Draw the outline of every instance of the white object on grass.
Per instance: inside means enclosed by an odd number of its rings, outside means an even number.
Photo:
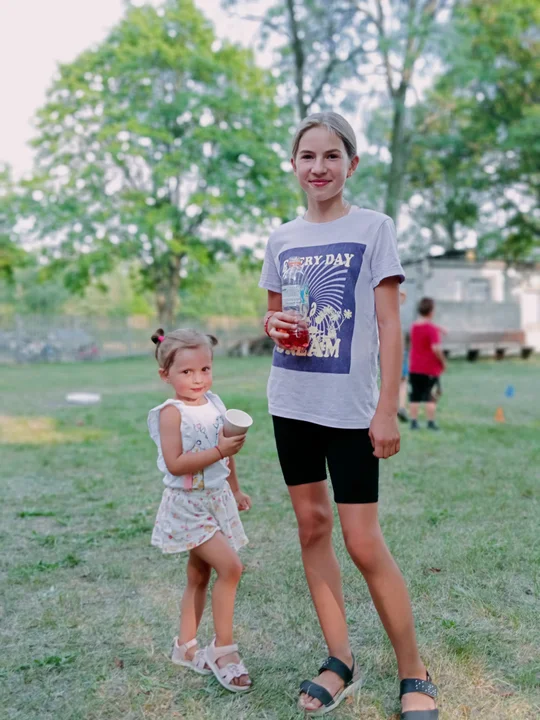
[[[90,405],[99,403],[101,400],[101,395],[97,393],[77,392],[67,393],[66,398],[67,402],[75,404],[84,405]]]

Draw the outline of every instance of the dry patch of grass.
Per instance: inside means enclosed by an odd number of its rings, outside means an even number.
[[[25,445],[42,445],[66,443],[78,443],[90,440],[99,440],[104,433],[94,428],[74,427],[58,428],[58,423],[53,417],[0,415],[0,444]]]

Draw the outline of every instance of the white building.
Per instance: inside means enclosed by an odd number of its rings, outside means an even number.
[[[540,263],[509,267],[502,261],[477,261],[472,252],[456,252],[404,264],[407,278],[403,288],[408,294],[402,312],[402,322],[407,327],[416,317],[416,305],[423,296],[432,297],[436,303],[436,322],[448,331],[443,344],[452,354],[468,352],[474,349],[491,354],[495,351],[513,353],[528,347],[540,352]]]

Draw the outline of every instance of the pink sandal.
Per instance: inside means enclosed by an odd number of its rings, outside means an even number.
[[[197,639],[191,640],[181,645],[178,644],[178,637],[174,637],[171,660],[174,664],[189,668],[201,675],[212,675],[212,670],[207,666],[205,649],[198,649],[191,660],[186,657],[186,652],[197,645]]]
[[[226,689],[232,692],[245,692],[251,690],[252,684],[250,680],[248,685],[239,685],[233,684],[233,680],[244,675],[250,675],[242,662],[238,663],[229,663],[223,667],[217,666],[217,660],[229,654],[238,652],[238,644],[220,647],[215,647],[215,637],[206,649],[206,662],[212,671],[219,683]]]

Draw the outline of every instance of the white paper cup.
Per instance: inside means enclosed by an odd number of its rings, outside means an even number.
[[[226,410],[223,432],[225,437],[231,437],[245,434],[253,423],[252,417],[247,413],[241,410],[235,409]]]

